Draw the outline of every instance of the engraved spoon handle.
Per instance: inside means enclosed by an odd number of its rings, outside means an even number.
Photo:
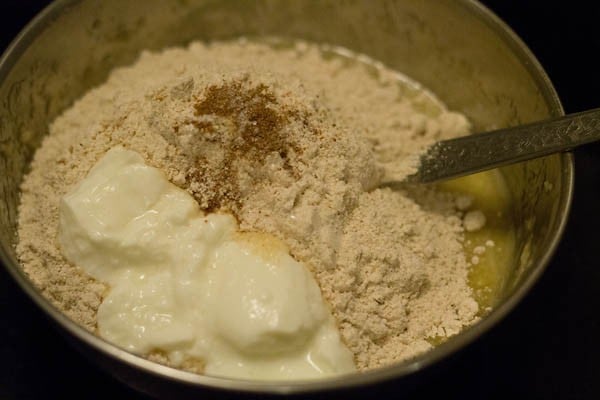
[[[510,128],[475,134],[453,139],[438,142],[430,147],[421,157],[421,165],[416,173],[405,178],[405,182],[426,183],[453,178],[501,166],[531,159],[555,153],[567,151],[584,144],[600,140],[600,108],[556,118]]]

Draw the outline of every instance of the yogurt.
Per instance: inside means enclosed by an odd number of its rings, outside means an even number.
[[[352,354],[342,342],[334,320],[321,295],[318,285],[306,266],[294,259],[285,245],[270,234],[240,232],[234,217],[223,214],[204,214],[190,194],[169,182],[160,170],[146,165],[139,154],[117,146],[106,153],[85,178],[61,200],[59,240],[64,257],[110,287],[97,313],[99,335],[128,351],[143,355],[160,350],[176,367],[189,359],[202,363],[206,374],[247,379],[274,380],[309,379],[356,371]]]

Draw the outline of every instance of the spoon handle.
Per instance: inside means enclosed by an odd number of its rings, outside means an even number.
[[[570,150],[584,144],[600,140],[600,109],[593,109],[588,111],[514,127],[470,135],[453,139],[441,141],[432,146],[421,157],[421,165],[416,173],[405,178],[406,182],[418,182],[425,183],[457,177],[501,166]]]

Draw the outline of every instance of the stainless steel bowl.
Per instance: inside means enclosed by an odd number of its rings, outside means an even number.
[[[36,17],[15,40],[0,61],[0,252],[1,260],[23,289],[58,325],[77,347],[122,381],[157,396],[193,395],[209,387],[259,392],[286,393],[348,387],[402,378],[435,363],[462,348],[502,319],[531,288],[544,269],[556,247],[567,219],[573,188],[573,162],[570,154],[558,155],[505,168],[503,172],[513,197],[518,240],[513,272],[499,304],[481,321],[433,350],[411,361],[360,374],[316,381],[265,383],[200,376],[161,366],[123,351],[82,329],[59,312],[45,300],[23,272],[16,259],[14,249],[20,183],[34,152],[47,132],[48,123],[86,91],[104,80],[111,68],[132,62],[141,50],[183,44],[195,39],[225,39],[240,36],[275,35],[340,45],[380,60],[416,79],[432,90],[451,108],[463,111],[479,129],[502,127],[563,114],[562,108],[551,83],[535,58],[509,28],[477,2],[466,0],[383,0],[376,2],[365,0],[328,1],[300,0],[285,2],[274,0],[243,1],[185,0],[58,0]]]

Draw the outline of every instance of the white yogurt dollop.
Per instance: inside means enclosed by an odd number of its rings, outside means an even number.
[[[317,284],[305,266],[293,259],[284,245],[271,235],[237,232],[237,223],[230,215],[204,214],[189,194],[169,182],[160,170],[147,166],[139,154],[116,146],[108,152],[61,202],[59,239],[64,256],[94,277],[108,284],[111,288],[98,311],[98,334],[112,342],[139,355],[161,350],[177,366],[189,358],[204,363],[207,374],[250,379],[307,379],[355,371],[352,355],[342,342],[333,319],[322,298]]]

